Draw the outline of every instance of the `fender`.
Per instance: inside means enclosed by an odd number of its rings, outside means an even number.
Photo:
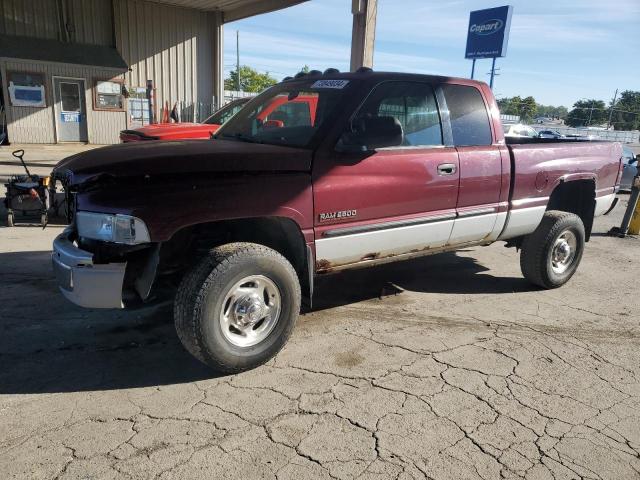
[[[124,185],[84,192],[77,195],[77,209],[86,211],[116,213],[136,216],[146,223],[152,242],[166,242],[178,231],[190,226],[224,220],[263,217],[281,217],[293,220],[308,241],[313,239],[313,200],[310,174],[301,172],[265,172],[261,174],[243,175],[208,175],[181,177],[168,184],[162,182],[138,185]],[[154,203],[147,199],[158,199]]]
[[[552,183],[551,190],[552,192],[559,185],[563,183],[574,181],[583,180],[590,180],[594,182],[594,185],[597,185],[597,175],[591,172],[579,172],[577,173],[570,173],[563,175],[559,177]]]

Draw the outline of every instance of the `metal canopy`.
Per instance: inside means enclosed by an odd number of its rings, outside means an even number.
[[[218,11],[222,12],[224,21],[226,23],[255,15],[269,12],[289,7],[303,2],[308,0],[148,0],[153,2],[162,4],[202,10],[205,11]]]
[[[65,63],[103,67],[126,71],[129,67],[116,49],[108,46],[67,43],[51,39],[42,39],[30,37],[0,35],[0,57]]]

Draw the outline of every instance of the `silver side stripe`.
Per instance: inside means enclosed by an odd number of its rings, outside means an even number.
[[[468,217],[482,215],[494,213],[496,212],[496,208],[494,207],[489,207],[491,208],[487,208],[470,211],[463,212],[459,212],[457,216],[460,217]]]
[[[456,214],[455,213],[410,219],[379,223],[350,227],[340,228],[324,232],[323,237],[327,238],[353,234],[369,232],[409,226],[418,225],[451,220],[457,218],[466,218],[483,215],[492,214],[496,212],[496,208],[493,207],[463,212]]]
[[[513,200],[511,203],[513,207],[519,206],[523,206],[528,205],[534,203],[544,202],[548,202],[549,198],[550,197],[533,197],[535,198],[530,198]]]
[[[411,219],[372,224],[352,227],[348,227],[325,231],[322,237],[333,237],[374,231],[402,227],[425,224],[430,223],[454,219],[457,215],[453,214],[447,214]]]

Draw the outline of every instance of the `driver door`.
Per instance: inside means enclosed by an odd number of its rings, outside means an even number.
[[[316,259],[320,271],[361,262],[442,247],[447,244],[454,224],[459,184],[458,153],[454,147],[444,147],[440,119],[433,88],[428,83],[391,81],[376,86],[353,119],[353,126],[371,117],[393,117],[402,124],[403,134],[402,143],[362,153],[340,153],[316,159],[313,175]]]

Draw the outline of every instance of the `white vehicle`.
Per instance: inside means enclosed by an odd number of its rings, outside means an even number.
[[[522,138],[524,137],[529,138],[539,138],[539,135],[537,131],[531,127],[523,124],[516,124],[512,125],[504,125],[505,137],[509,137]]]

